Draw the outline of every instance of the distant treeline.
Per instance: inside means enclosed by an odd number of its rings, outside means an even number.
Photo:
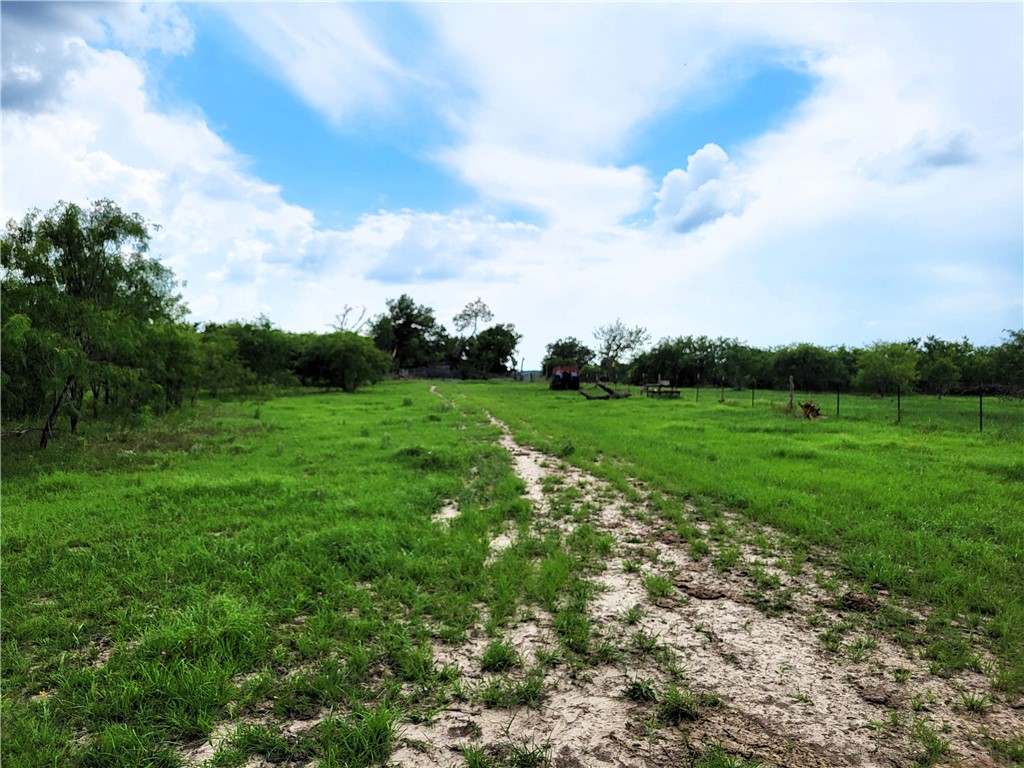
[[[877,342],[864,348],[824,347],[803,343],[765,349],[747,346],[734,339],[713,339],[689,336],[662,340],[652,349],[637,356],[630,369],[632,382],[643,383],[665,377],[678,386],[725,386],[734,388],[787,389],[792,375],[795,388],[806,391],[844,391],[855,390],[882,395],[893,394],[899,386],[904,392],[916,391],[936,395],[972,393],[984,390],[994,394],[1024,394],[1024,330],[1007,331],[1008,338],[1002,345],[988,347],[972,345],[968,340],[946,341],[932,336],[900,342]]]
[[[650,349],[636,354],[625,368],[620,365],[611,346],[599,335],[602,344],[596,352],[575,338],[565,338],[549,344],[542,368],[547,376],[555,366],[578,366],[584,379],[615,377],[618,370],[624,373],[624,379],[636,385],[664,381],[678,387],[721,386],[737,389],[788,389],[791,377],[795,388],[804,391],[862,391],[881,395],[916,391],[935,395],[977,393],[1024,395],[1024,330],[1009,330],[1004,344],[988,347],[972,345],[968,340],[946,341],[932,336],[900,342],[877,342],[865,348],[825,347],[804,343],[764,349],[750,346],[735,339],[684,336],[663,339]],[[631,329],[634,338],[643,337],[643,329]],[[616,330],[613,325],[598,331]]]
[[[147,255],[151,227],[137,214],[124,213],[113,201],[100,200],[87,209],[63,201],[46,212],[32,211],[21,221],[10,220],[0,242],[0,310],[3,350],[0,372],[0,404],[5,434],[38,431],[44,447],[62,422],[74,433],[81,419],[107,415],[141,417],[162,413],[206,394],[217,396],[252,394],[278,385],[335,388],[351,393],[386,376],[426,367],[470,379],[514,372],[515,354],[521,336],[511,323],[480,327],[494,319],[489,307],[477,298],[453,318],[454,334],[437,321],[433,310],[405,295],[387,301],[386,311],[364,321],[347,306],[340,308],[333,331],[326,333],[290,333],[274,327],[267,317],[223,323],[190,324],[173,272]],[[966,341],[920,340],[875,344],[865,349],[827,348],[804,344],[761,350],[733,340],[689,336],[663,340],[646,352],[647,331],[616,323],[596,330],[598,353],[571,337],[548,344],[545,373],[558,364],[580,365],[587,372],[615,379],[624,374],[635,383],[667,379],[678,386],[719,385],[733,387],[786,388],[792,375],[796,388],[808,390],[861,389],[885,394],[899,386],[942,395],[979,387],[1024,391],[1024,331],[1009,331],[1005,344],[978,348]]]

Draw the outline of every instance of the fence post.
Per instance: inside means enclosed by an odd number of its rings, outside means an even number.
[[[837,388],[836,397],[836,418],[838,418],[840,413],[840,392]]]
[[[754,407],[755,393],[755,389],[756,388],[752,387],[751,392],[751,406]]]
[[[901,387],[898,383],[897,388],[897,425],[901,424]]]
[[[979,391],[979,432],[983,432],[983,393]]]
[[[696,402],[699,402],[700,386],[700,375],[698,372],[696,382]]]

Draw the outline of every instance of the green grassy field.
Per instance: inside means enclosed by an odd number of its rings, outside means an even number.
[[[298,395],[257,403],[204,403],[192,417],[62,440],[45,453],[9,440],[3,445],[2,754],[4,766],[174,766],[185,748],[225,721],[243,722],[218,749],[210,765],[238,767],[257,754],[273,762],[316,759],[322,767],[372,765],[387,761],[401,723],[420,720],[455,700],[505,707],[537,700],[548,668],[530,669],[520,681],[467,691],[456,670],[433,663],[432,643],[459,643],[484,612],[494,641],[481,663],[491,673],[513,663],[499,631],[521,604],[536,604],[553,615],[564,663],[584,664],[600,654],[586,627],[587,572],[608,545],[582,527],[571,537],[531,535],[529,506],[484,410],[509,423],[519,439],[626,487],[627,477],[644,483],[655,505],[697,552],[700,533],[681,522],[680,505],[689,499],[711,519],[722,507],[789,533],[795,556],[822,558],[872,591],[882,586],[930,609],[926,626],[892,620],[886,628],[917,643],[938,672],[983,664],[983,651],[993,653],[995,689],[1014,696],[1024,689],[1024,409],[1019,402],[986,401],[986,429],[980,434],[948,416],[951,400],[910,399],[900,427],[884,415],[890,404],[844,396],[841,418],[810,422],[778,411],[785,396],[777,393],[750,405],[749,393],[718,403],[716,390],[692,399],[594,402],[529,384],[444,382],[437,386],[457,407],[431,394],[424,382],[389,382],[357,395]],[[331,715],[297,738],[245,720],[255,714],[308,718],[327,707]],[[489,541],[509,523],[520,528],[518,544],[488,562]],[[430,518],[451,500],[462,512],[447,528]]]
[[[634,397],[617,401],[589,401],[572,392],[552,393],[539,384],[473,383],[444,387],[510,424],[518,439],[626,486],[626,478],[640,479],[663,498],[662,509],[671,519],[687,498],[707,507],[724,507],[793,535],[795,547],[815,546],[844,574],[872,590],[881,587],[929,607],[929,621],[916,638],[938,670],[980,665],[964,633],[980,634],[1000,662],[994,676],[998,688],[1014,693],[1024,689],[1024,402],[986,397],[984,431],[978,431],[978,399],[902,397],[902,418],[897,426],[896,400],[842,395],[839,418],[834,417],[835,394],[796,397],[820,402],[825,420],[809,420],[784,412],[789,393],[763,392],[751,406],[750,394],[716,390],[684,390],[677,401]],[[680,535],[694,536],[693,528],[681,522]]]
[[[423,387],[391,385],[361,395],[297,396],[258,405],[208,404],[198,420],[57,446],[45,454],[5,444],[3,487],[3,765],[175,765],[175,747],[207,736],[215,721],[270,700],[277,714],[298,716],[318,712],[327,701],[344,711],[297,744],[253,729],[215,764],[238,766],[249,752],[315,756],[323,766],[368,764],[389,754],[397,718],[437,706],[455,682],[446,671],[432,668],[429,638],[459,638],[487,597],[481,575],[491,533],[508,518],[528,513],[504,451],[492,445],[494,430],[452,411]],[[464,514],[445,532],[430,521],[446,499],[457,499]]]

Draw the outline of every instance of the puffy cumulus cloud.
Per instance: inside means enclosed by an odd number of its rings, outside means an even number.
[[[189,50],[193,42],[193,27],[180,9],[173,4],[151,3],[4,2],[0,7],[2,26],[2,83],[4,110],[35,112],[50,108],[67,93],[75,72],[88,64],[90,45],[117,45],[136,52],[156,50],[166,54],[180,54]]]
[[[655,207],[656,218],[678,233],[689,232],[729,214],[739,215],[752,195],[745,186],[736,165],[730,161],[726,153],[717,144],[707,144],[688,158],[686,170],[674,169],[667,174],[657,195],[658,201]]]
[[[297,93],[308,105],[326,115],[332,123],[339,124],[359,110],[384,108],[391,102],[393,88],[406,77],[401,69],[372,39],[367,29],[350,5],[331,3],[269,4],[228,4],[217,6],[242,31],[259,51],[259,61]]]

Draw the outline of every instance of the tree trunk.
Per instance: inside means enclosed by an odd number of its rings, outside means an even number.
[[[67,381],[55,399],[54,403],[43,427],[40,442],[40,448],[45,450],[51,437],[54,423],[68,391],[74,382],[74,375],[68,377]]]
[[[76,434],[79,420],[81,415],[81,411],[84,401],[84,387],[80,386],[72,377],[69,381],[68,387],[68,391],[71,397],[71,411],[69,415],[70,427],[71,434]]]

